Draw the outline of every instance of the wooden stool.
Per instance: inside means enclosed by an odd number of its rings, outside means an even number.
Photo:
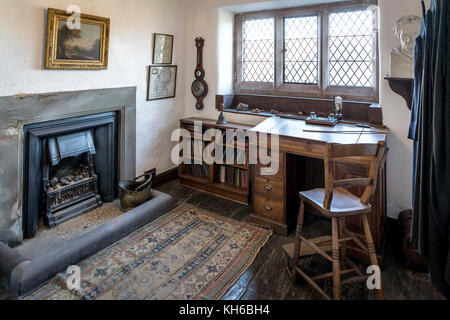
[[[334,300],[341,300],[341,284],[346,284],[358,282],[365,282],[369,276],[363,274],[359,268],[350,260],[346,256],[346,242],[351,241],[368,253],[372,265],[378,266],[378,262],[374,244],[369,225],[368,216],[372,209],[368,202],[375,192],[377,183],[378,170],[385,160],[386,154],[386,149],[382,143],[378,145],[364,144],[341,145],[337,144],[328,144],[324,161],[325,167],[325,188],[317,189],[304,192],[300,192],[301,203],[299,212],[295,242],[282,247],[292,260],[292,268],[288,269],[295,282],[298,275],[302,277],[327,300],[332,300],[318,285],[316,281],[333,278]],[[313,239],[306,239],[302,236],[305,208],[305,204],[311,205],[323,216],[332,220],[332,236]],[[359,178],[343,180],[333,180],[333,162],[338,159],[356,157],[370,160],[370,172],[368,178]],[[298,265],[300,257],[318,253],[333,264],[333,272],[313,277],[309,277]],[[351,216],[361,216],[367,246],[353,233],[345,228],[345,218]],[[361,199],[345,189],[360,186],[366,187]],[[341,281],[341,276],[356,273],[357,276]],[[341,270],[341,255],[343,260],[350,268],[345,270]],[[380,299],[384,299],[383,291],[381,287],[377,291]],[[326,252],[333,252],[331,256]]]

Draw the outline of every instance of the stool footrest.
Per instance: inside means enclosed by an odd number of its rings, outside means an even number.
[[[326,253],[332,251],[332,240],[331,236],[323,236],[325,237],[320,237],[312,239],[304,239],[317,246],[321,250]],[[300,257],[310,256],[319,253],[313,249],[305,243],[302,237],[302,241],[300,253]],[[294,253],[295,243],[290,243],[282,247],[283,249],[290,258],[293,259]],[[340,243],[345,242],[351,241],[351,238],[345,238],[339,240]]]
[[[332,272],[328,273],[326,273],[321,275],[315,276],[311,278],[312,280],[317,281],[325,280],[333,277],[334,273]],[[346,270],[340,271],[341,276],[343,275],[352,274],[350,273],[355,273],[357,272],[353,269],[350,269]]]
[[[345,228],[343,228],[344,233],[348,235],[363,251],[368,252],[368,249],[366,245],[360,240],[356,234],[350,231]]]
[[[354,277],[346,279],[341,281],[341,285],[345,285],[355,283],[366,282],[369,276],[357,276],[359,277]]]
[[[331,298],[319,287],[315,281],[300,269],[301,268],[295,267],[296,271],[317,291],[327,300],[331,300]]]
[[[346,257],[344,257],[344,262],[350,267],[355,270],[356,273],[360,276],[364,276],[364,275],[359,267],[352,261]]]

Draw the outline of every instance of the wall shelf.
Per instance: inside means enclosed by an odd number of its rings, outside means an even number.
[[[414,87],[414,79],[410,78],[400,78],[396,77],[386,76],[385,79],[388,80],[391,89],[396,93],[403,97],[405,100],[409,109],[410,111],[412,107],[412,102]]]

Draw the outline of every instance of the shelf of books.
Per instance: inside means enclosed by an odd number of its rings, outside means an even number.
[[[222,131],[222,141],[200,141],[201,137],[200,133],[194,134],[194,127],[191,120],[181,120],[181,128],[188,130],[191,137],[191,156],[182,155],[184,160],[179,169],[179,175],[182,185],[240,203],[249,205],[250,191],[251,171],[248,162],[248,141],[238,143],[237,138],[233,141],[226,141],[224,127],[215,126],[212,122],[207,123],[203,128],[204,132],[209,129],[214,128]],[[211,147],[223,149],[223,160],[210,165],[202,161],[202,155],[204,151],[211,144],[215,144]],[[226,129],[234,129],[233,125],[229,124]],[[240,130],[243,125],[239,125]],[[214,151],[212,156],[216,156]]]
[[[232,190],[242,194],[246,194],[249,187],[248,182],[249,181],[248,176],[249,172],[248,168],[246,169],[242,169],[235,166],[223,165],[217,165],[218,175],[217,179],[213,182],[219,188],[227,190]]]

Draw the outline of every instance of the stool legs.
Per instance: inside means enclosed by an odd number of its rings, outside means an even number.
[[[332,257],[328,256],[327,259],[332,261],[333,270],[332,274],[333,284],[334,300],[341,300],[341,257],[346,258],[346,250],[345,241],[340,245],[340,239],[344,239],[345,218],[332,217]],[[310,278],[305,274],[297,269],[301,253],[301,249],[305,207],[303,200],[299,210],[292,263],[292,274],[294,283],[298,277],[299,273],[315,288],[325,297],[330,298],[316,285],[314,278]],[[375,266],[379,266],[375,248],[369,225],[368,216],[366,215],[362,215],[362,222],[369,256],[371,265]],[[383,290],[381,286],[377,291],[380,300],[384,299]],[[359,282],[358,277],[350,279],[346,279],[347,283],[352,280]],[[360,270],[355,265],[354,267],[356,273],[361,274]],[[331,277],[331,274],[327,274],[325,278]],[[313,244],[308,242],[308,245],[314,246]],[[348,274],[347,270],[343,272]]]
[[[339,221],[339,238],[341,239],[345,238],[344,233],[344,231],[346,224],[345,218],[340,218]],[[346,257],[347,247],[346,242],[341,243],[341,247],[340,251],[342,259],[343,259]]]
[[[369,225],[368,216],[363,214],[362,218],[363,226],[366,239],[367,245],[369,251],[369,255],[370,261],[373,266],[379,266],[375,248]],[[384,300],[384,295],[383,290],[381,284],[380,285],[380,289],[377,289],[378,296],[380,300]]]
[[[295,239],[295,243],[293,261],[293,271],[292,269],[293,281],[295,282],[297,278],[297,272],[296,268],[297,268],[300,256],[301,244],[301,237],[303,230],[304,219],[304,215],[305,207],[303,199],[300,206],[297,224],[296,234]]]
[[[340,261],[339,238],[339,227],[338,218],[332,218],[332,250],[333,272],[333,280],[334,300],[341,300],[341,289],[340,266]]]

